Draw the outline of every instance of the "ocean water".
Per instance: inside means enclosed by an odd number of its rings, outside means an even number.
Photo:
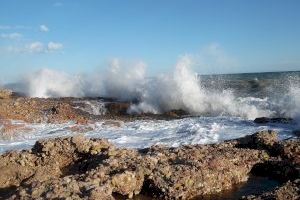
[[[174,109],[181,109],[191,112],[190,116],[182,119],[170,120],[141,120],[129,122],[119,122],[119,127],[102,121],[79,127],[86,130],[83,134],[89,137],[106,138],[119,147],[142,148],[158,144],[175,147],[185,144],[201,144],[216,143],[226,140],[242,137],[263,129],[276,129],[279,133],[279,139],[294,137],[293,130],[300,128],[300,72],[280,72],[224,75],[197,75],[190,69],[188,60],[183,59],[176,66],[173,72],[148,79],[137,67],[134,72],[118,70],[105,74],[110,77],[93,84],[86,81],[92,78],[82,79],[65,74],[55,76],[57,82],[53,83],[51,75],[61,72],[41,71],[30,77],[35,84],[28,81],[13,85],[23,84],[22,92],[30,96],[45,97],[76,96],[111,96],[123,100],[131,100],[133,103],[127,113],[138,113],[142,112],[159,113]],[[75,122],[60,124],[28,124],[18,121],[12,123],[23,124],[25,128],[11,134],[0,133],[0,152],[15,149],[30,148],[36,140],[52,137],[65,136],[71,136],[77,133],[71,130]],[[96,115],[105,115],[105,102],[84,101],[85,107],[77,108]],[[294,119],[290,124],[273,123],[265,124],[256,124],[252,121],[257,117],[289,117]],[[101,86],[102,90],[92,89],[94,85]],[[68,85],[62,90],[59,83]],[[119,78],[121,71],[124,78]],[[45,78],[41,80],[41,75]]]

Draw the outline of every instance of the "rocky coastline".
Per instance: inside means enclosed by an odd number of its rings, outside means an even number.
[[[37,142],[31,150],[16,151],[8,152],[0,156],[0,168],[1,172],[0,183],[0,195],[8,199],[114,199],[114,195],[118,194],[126,198],[131,198],[140,193],[147,194],[154,198],[165,199],[192,199],[193,197],[221,192],[228,189],[241,182],[245,182],[250,174],[269,177],[281,181],[283,185],[271,192],[265,194],[242,197],[244,199],[286,199],[299,199],[300,157],[300,140],[294,140],[277,141],[277,134],[273,131],[262,131],[246,137],[217,144],[207,145],[188,145],[175,148],[170,148],[162,146],[155,146],[145,149],[130,149],[118,148],[104,139],[89,139],[79,135],[74,137],[50,139]]]
[[[138,199],[140,193],[151,199],[201,199],[207,195],[219,193],[229,190],[236,185],[246,182],[251,175],[267,177],[279,181],[280,185],[271,191],[239,197],[246,200],[275,199],[300,199],[300,141],[298,137],[281,141],[278,140],[276,131],[264,130],[245,137],[216,144],[202,145],[186,145],[174,148],[162,146],[154,146],[144,149],[133,149],[119,148],[104,139],[90,139],[79,134],[72,137],[56,138],[37,141],[31,150],[10,151],[0,155],[0,199],[101,199],[105,200],[134,198]],[[0,95],[0,123],[8,130],[13,129],[18,130],[24,127],[10,124],[9,119],[20,120],[31,123],[35,122],[60,123],[71,121],[81,124],[92,123],[99,120],[103,120],[107,123],[117,125],[115,120],[126,121],[141,119],[160,119],[169,120],[185,117],[189,114],[181,110],[171,111],[161,114],[126,114],[131,102],[120,102],[112,99],[98,98],[30,98],[19,95],[7,90],[1,90]],[[86,99],[104,102],[105,115],[97,115],[86,111],[84,102]],[[255,121],[257,123],[289,123],[292,119],[262,118]],[[295,135],[299,134],[295,130]]]

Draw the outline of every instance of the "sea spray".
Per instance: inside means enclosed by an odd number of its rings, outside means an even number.
[[[110,97],[116,98],[122,100],[131,100],[139,97],[143,85],[145,81],[146,69],[146,65],[142,62],[138,62],[131,65],[125,64],[122,65],[118,59],[113,59],[108,68],[103,75],[102,80],[102,84],[104,88],[103,93],[99,94],[94,94],[94,95]]]
[[[181,109],[187,111],[193,115],[206,116],[231,116],[242,117],[248,119],[254,119],[257,117],[291,117],[299,120],[299,110],[300,106],[299,99],[300,88],[299,74],[292,74],[292,77],[277,77],[273,74],[268,79],[262,78],[259,73],[250,79],[248,74],[246,79],[235,80],[217,77],[209,81],[203,79],[192,71],[193,65],[192,59],[188,56],[182,56],[178,61],[173,71],[150,78],[146,76],[146,66],[143,62],[139,62],[131,64],[121,62],[117,59],[113,60],[107,69],[91,75],[73,75],[58,71],[47,69],[43,69],[31,74],[24,78],[16,84],[12,88],[33,97],[62,97],[71,96],[76,97],[93,96],[112,97],[121,100],[128,100],[135,102],[128,111],[130,113],[139,113],[143,112],[154,113],[161,113],[175,109]],[[229,86],[225,84],[229,82]]]
[[[298,122],[298,126],[300,129],[300,77],[294,78],[296,77],[292,77],[288,80],[290,80],[289,88],[287,96],[288,100],[286,103],[287,103],[288,107],[287,114],[296,121]]]
[[[129,112],[153,112],[157,113],[166,111],[174,109],[182,109],[187,111],[193,114],[198,113],[204,111],[205,106],[203,106],[203,92],[197,78],[196,74],[193,74],[190,69],[191,61],[187,56],[183,56],[178,62],[173,73],[161,75],[149,81],[143,85],[143,92],[140,97],[140,103],[131,107]]]
[[[180,109],[185,110],[194,115],[202,115],[217,116],[224,115],[239,116],[251,119],[261,116],[269,116],[273,114],[273,112],[266,109],[258,108],[254,105],[248,104],[249,102],[241,101],[234,96],[231,90],[225,89],[221,91],[204,88],[200,83],[199,77],[191,70],[192,62],[188,56],[183,56],[178,62],[173,73],[162,75],[156,78],[144,85],[143,93],[140,97],[140,103],[136,105],[132,105],[129,112],[150,112],[159,113],[174,109]]]
[[[47,69],[42,69],[24,78],[23,79],[20,84],[26,87],[27,91],[19,91],[26,94],[32,97],[65,97],[69,96],[78,97],[84,96],[84,92],[82,88],[81,80],[79,76],[73,76],[63,72]]]

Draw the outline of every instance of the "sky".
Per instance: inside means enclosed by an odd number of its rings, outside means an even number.
[[[197,72],[202,74],[300,70],[300,0],[223,0],[80,0],[0,0],[0,82],[7,82],[12,81],[21,75],[43,68],[65,71],[69,73],[88,73],[106,68],[112,60],[118,59],[127,63],[144,62],[150,75],[154,75],[168,71],[173,67],[180,56],[187,55],[193,58],[193,69]]]

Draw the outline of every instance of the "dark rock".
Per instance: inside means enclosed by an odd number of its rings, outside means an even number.
[[[173,118],[179,118],[184,116],[189,115],[189,113],[181,109],[177,110],[172,110],[164,113],[165,116]]]
[[[294,134],[299,137],[300,137],[300,129],[298,130],[294,130],[293,133]]]
[[[294,120],[290,118],[275,118],[259,117],[261,118],[256,118],[254,121],[254,122],[259,124],[270,123],[283,123],[285,124],[290,123]]]
[[[126,102],[109,102],[108,104],[107,102],[105,106],[107,110],[110,114],[123,114],[121,115],[127,114],[127,111],[130,106],[130,103]]]
[[[52,107],[51,109],[51,113],[54,114],[58,114],[58,109],[57,111],[56,107]]]
[[[243,197],[240,199],[247,200],[299,200],[300,198],[300,179],[298,179],[296,180],[291,182],[289,181],[282,186],[278,187],[273,191],[257,195],[251,195],[244,197]]]
[[[281,182],[285,182],[289,180],[296,180],[294,179],[300,178],[300,172],[297,168],[297,165],[293,163],[288,160],[271,160],[263,163],[259,163],[254,166],[251,171],[251,174],[258,176],[268,177],[277,180]]]
[[[277,132],[273,130],[262,130],[264,131],[260,131],[252,135],[249,135],[242,138],[237,139],[238,142],[237,147],[249,148],[254,149],[267,150],[271,150],[273,145],[277,142]]]

